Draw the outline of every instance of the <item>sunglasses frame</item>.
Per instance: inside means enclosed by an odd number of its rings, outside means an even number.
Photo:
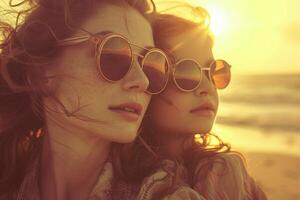
[[[222,89],[226,88],[228,84],[223,88],[217,88],[213,80],[212,81],[211,72],[211,68],[213,64],[217,61],[222,61],[228,64],[229,70],[231,67],[231,65],[230,65],[224,60],[219,59],[217,60],[212,61],[209,65],[209,67],[202,67],[202,65],[194,59],[190,58],[185,58],[178,60],[174,65],[174,66],[172,69],[172,73],[173,81],[176,86],[180,91],[187,92],[191,92],[197,89],[201,83],[203,78],[203,71],[208,71],[209,77],[209,81],[213,84],[216,89]],[[189,90],[185,89],[180,86],[179,85],[176,80],[175,75],[176,67],[181,63],[185,61],[191,61],[195,63],[198,69],[201,74],[200,80],[195,88]],[[230,74],[230,81],[231,79],[231,72]]]
[[[229,81],[225,87],[221,88],[216,88],[219,89],[225,89],[231,81],[231,69],[232,65],[231,65],[224,60],[222,59],[218,59],[213,61],[212,61],[209,66],[210,70],[212,65],[212,64],[217,61],[221,61],[227,64],[229,69],[229,73],[230,71],[229,76]]]
[[[122,79],[129,73],[132,68],[134,59],[133,55],[138,56],[136,57],[142,58],[142,63],[141,61],[140,65],[143,70],[145,60],[151,53],[156,52],[157,52],[164,56],[167,65],[164,65],[167,67],[166,72],[166,79],[165,84],[162,89],[156,92],[151,92],[147,90],[146,89],[146,93],[153,95],[154,94],[158,94],[162,92],[165,88],[167,85],[169,79],[170,63],[168,58],[166,54],[161,50],[157,48],[152,48],[150,49],[139,46],[132,43],[125,37],[119,34],[115,33],[109,33],[101,35],[95,35],[85,31],[87,33],[86,35],[76,36],[71,37],[61,40],[58,41],[58,46],[67,46],[79,44],[84,42],[89,41],[95,44],[95,55],[97,62],[97,67],[100,74],[106,81],[113,83],[118,81],[120,80],[115,81],[108,78],[103,74],[100,64],[101,63],[100,59],[101,55],[101,52],[106,42],[110,39],[116,37],[120,38],[126,41],[130,50],[131,54],[131,57],[130,66],[128,70]],[[142,49],[147,51],[148,52],[144,55],[138,54],[139,53],[134,53],[131,46],[134,46]]]

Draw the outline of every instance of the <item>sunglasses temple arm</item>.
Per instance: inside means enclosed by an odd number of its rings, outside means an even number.
[[[137,56],[141,58],[144,58],[145,56],[141,54],[132,52],[132,54]]]
[[[90,39],[91,36],[89,35],[85,35],[83,36],[78,36],[72,37],[62,40],[58,40],[57,45],[60,46],[66,46],[75,45],[86,41]]]

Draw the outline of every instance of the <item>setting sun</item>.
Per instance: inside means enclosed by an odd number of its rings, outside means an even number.
[[[271,0],[262,1],[258,0],[245,1],[235,0],[228,0],[224,1],[218,0],[186,0],[196,6],[201,6],[208,10],[211,19],[210,28],[215,36],[214,47],[214,53],[215,57],[221,57],[230,61],[233,67],[233,73],[241,73],[245,74],[254,73],[285,73],[300,72],[299,64],[300,60],[299,54],[300,50],[300,20],[298,12],[300,2],[292,0],[279,0],[275,3]]]
[[[218,37],[219,36],[223,35],[228,31],[229,27],[228,27],[230,23],[228,18],[229,16],[225,9],[225,7],[222,7],[221,4],[218,4],[210,2],[206,3],[205,1],[193,0],[188,1],[193,5],[197,6],[201,6],[205,8],[208,12],[210,16],[210,28],[214,35]],[[203,4],[202,6],[201,1]]]
[[[225,34],[229,27],[228,26],[228,22],[226,14],[219,8],[215,6],[209,6],[205,8],[208,10],[208,11],[210,15],[210,26],[211,30],[215,36],[219,36],[223,34]]]

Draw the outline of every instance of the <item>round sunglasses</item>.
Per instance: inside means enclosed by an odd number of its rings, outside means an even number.
[[[205,68],[200,65],[196,60],[192,59],[181,59],[174,64],[173,70],[172,74],[173,80],[178,89],[185,92],[189,92],[195,90],[201,83],[204,73],[207,77],[213,84],[217,89],[223,89],[227,87],[230,82],[231,78],[231,69],[230,71],[231,66],[226,61],[222,60],[215,60],[210,63],[209,67]]]
[[[129,40],[123,36],[119,34],[113,33],[106,33],[92,34],[85,31],[88,35],[76,36],[72,37],[62,40],[58,41],[58,46],[66,46],[78,44],[87,41],[94,43],[95,47],[95,57],[97,61],[97,66],[100,76],[104,78],[107,81],[111,82],[115,82],[120,80],[124,78],[130,71],[133,65],[134,59],[134,55],[138,57],[138,60],[144,73],[149,80],[149,84],[146,92],[150,94],[157,94],[164,90],[167,84],[169,76],[169,62],[166,54],[162,50],[155,48],[150,48],[150,49],[138,46],[129,42]],[[132,46],[138,47],[143,50],[144,54],[133,53]]]

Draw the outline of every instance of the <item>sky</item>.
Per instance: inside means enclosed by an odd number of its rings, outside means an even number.
[[[289,73],[300,72],[300,15],[299,11],[300,5],[300,0],[190,0],[191,3],[202,6],[208,10],[211,16],[211,26],[212,30],[215,34],[215,39],[214,54],[216,58],[224,58],[230,62],[233,66],[233,72],[240,73]]]
[[[193,4],[202,6],[208,10],[211,16],[211,28],[215,35],[215,39],[214,54],[216,58],[225,59],[234,67],[232,69],[233,73],[253,73],[257,74],[266,73],[289,73],[300,72],[300,15],[299,11],[300,5],[300,0],[186,0]],[[8,0],[0,0],[0,6],[3,7],[3,2],[8,2]],[[165,2],[169,0],[163,0]]]

